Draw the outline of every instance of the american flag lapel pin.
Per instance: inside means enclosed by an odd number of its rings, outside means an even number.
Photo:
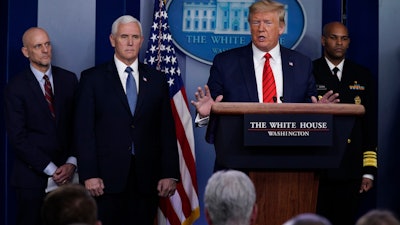
[[[143,77],[143,81],[147,82],[147,78],[145,77]]]
[[[290,61],[289,64],[289,66],[293,66],[294,65],[293,62]]]

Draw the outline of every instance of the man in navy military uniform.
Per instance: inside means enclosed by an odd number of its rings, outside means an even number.
[[[321,41],[324,51],[323,56],[313,62],[314,69],[313,70],[317,86],[317,91],[320,96],[328,90],[332,90],[336,93],[339,93],[340,103],[346,103],[361,104],[365,107],[366,111],[365,115],[357,120],[351,135],[348,140],[347,148],[339,168],[323,171],[321,175],[319,193],[317,207],[317,213],[327,217],[334,225],[339,224],[343,225],[355,223],[356,215],[359,208],[359,204],[365,192],[369,191],[373,186],[373,181],[376,176],[377,170],[377,160],[376,155],[377,137],[376,110],[377,112],[376,91],[376,84],[369,70],[345,58],[345,55],[350,43],[350,39],[347,28],[341,22],[332,22],[324,26]]]

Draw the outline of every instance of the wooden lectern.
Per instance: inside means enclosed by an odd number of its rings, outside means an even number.
[[[249,172],[249,176],[255,184],[257,195],[258,214],[257,225],[280,225],[298,214],[308,212],[315,212],[319,183],[318,170],[326,168],[335,168],[339,166],[346,147],[347,141],[357,116],[363,115],[365,111],[364,106],[352,104],[324,104],[302,103],[286,103],[282,104],[270,103],[215,103],[212,107],[212,112],[207,132],[212,134],[218,163],[227,168],[242,170]],[[308,145],[307,139],[305,144],[297,145],[291,145],[291,139],[296,140],[296,136],[285,138],[282,144],[275,145],[245,145],[245,133],[251,129],[246,128],[248,121],[244,121],[247,115],[281,115],[287,121],[299,115],[311,119],[320,115],[327,115],[331,120],[330,129],[332,142],[327,145]],[[267,135],[268,129],[261,130],[260,134]]]

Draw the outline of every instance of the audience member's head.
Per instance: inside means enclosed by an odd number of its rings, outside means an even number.
[[[219,171],[213,174],[208,181],[205,191],[204,199],[206,219],[210,225],[249,225],[254,223],[257,215],[256,194],[254,185],[248,176],[242,172],[234,170],[229,170],[225,171]]]
[[[400,225],[399,221],[391,211],[375,209],[368,212],[361,217],[360,217],[356,223],[356,225]]]
[[[94,199],[87,191],[82,185],[76,184],[70,184],[68,185],[64,185],[51,192],[46,196],[42,209],[42,216],[44,225],[63,225],[78,224],[97,225],[101,225],[101,222],[97,220],[97,207],[96,203]]]
[[[283,224],[284,225],[331,225],[330,221],[324,217],[313,213],[303,213],[294,217]]]

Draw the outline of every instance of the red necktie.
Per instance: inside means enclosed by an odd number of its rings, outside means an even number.
[[[50,111],[53,118],[55,118],[54,104],[54,100],[53,95],[51,84],[47,75],[44,75],[43,77],[45,81],[44,87],[45,93],[45,98],[48,104],[49,108]]]
[[[272,102],[276,102],[277,96],[276,91],[276,87],[274,77],[272,70],[270,66],[269,60],[271,57],[272,56],[268,53],[266,53],[264,57],[266,58],[263,71],[263,102],[265,103]]]

